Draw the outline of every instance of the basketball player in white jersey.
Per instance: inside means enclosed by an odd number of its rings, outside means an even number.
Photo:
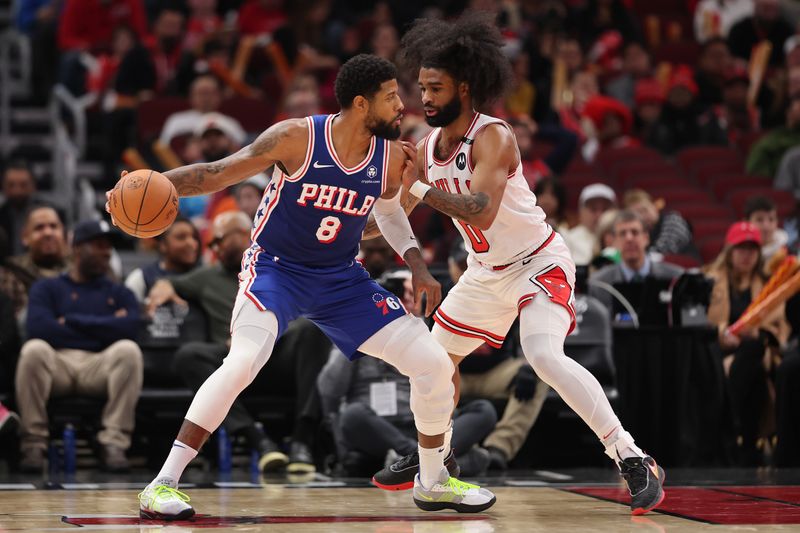
[[[417,161],[418,181],[409,174],[404,177],[404,185],[413,197],[406,208],[420,200],[451,217],[468,249],[468,268],[435,313],[434,337],[445,347],[456,365],[483,343],[499,348],[514,320],[519,316],[522,350],[538,376],[556,390],[597,435],[609,457],[617,464],[631,491],[633,514],[642,514],[662,503],[664,471],[636,446],[631,435],[622,428],[601,387],[593,375],[563,352],[564,339],[575,326],[574,301],[575,267],[564,241],[545,221],[545,215],[522,174],[521,158],[512,129],[505,121],[474,111],[500,96],[511,74],[509,64],[502,52],[503,39],[493,23],[475,14],[468,14],[455,22],[419,19],[402,39],[401,58],[417,75],[427,123],[436,128],[415,149],[406,146],[407,153]],[[415,459],[410,456],[376,474],[375,483],[383,488],[398,490],[413,469]],[[456,371],[456,399],[459,391]]]

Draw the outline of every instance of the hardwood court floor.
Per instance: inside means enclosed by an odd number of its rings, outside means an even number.
[[[83,485],[83,490],[63,490],[75,487],[64,486],[59,490],[0,490],[0,533],[15,531],[130,531],[176,533],[226,531],[270,532],[483,533],[553,531],[557,532],[594,531],[634,532],[800,531],[800,486],[762,486],[668,487],[664,511],[631,518],[627,506],[613,501],[624,499],[624,493],[618,485],[569,486],[547,487],[509,486],[514,481],[507,481],[505,486],[490,486],[497,494],[498,502],[489,512],[479,515],[462,515],[452,512],[425,513],[414,507],[410,492],[387,492],[373,488],[266,485],[241,488],[249,483],[234,483],[223,487],[186,489],[200,515],[193,520],[171,524],[139,520],[135,490],[95,490],[92,485]]]

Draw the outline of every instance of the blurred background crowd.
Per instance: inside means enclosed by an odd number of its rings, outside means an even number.
[[[443,0],[431,2],[308,0],[6,0],[0,3],[0,154],[3,196],[0,211],[0,429],[13,444],[2,452],[24,471],[42,472],[50,445],[65,425],[77,423],[103,467],[123,471],[173,434],[191,395],[224,358],[240,260],[271,169],[215,195],[181,199],[179,220],[158,239],[138,241],[120,236],[103,221],[104,194],[125,168],[166,170],[187,163],[217,160],[238,150],[276,120],[337,111],[332,85],[339,65],[359,52],[395,60],[404,28],[417,17],[455,17],[465,9],[492,12],[504,36],[515,79],[508,95],[483,111],[507,120],[516,134],[527,179],[551,225],[565,237],[578,267],[578,328],[565,350],[598,376],[612,398],[627,403],[627,417],[636,417],[629,384],[623,387],[620,350],[631,348],[616,332],[630,327],[651,331],[712,331],[699,341],[711,365],[702,375],[702,387],[720,391],[714,402],[693,395],[716,419],[715,440],[722,448],[715,464],[796,464],[800,416],[797,341],[800,315],[794,298],[777,308],[760,326],[735,337],[724,332],[756,298],[782,261],[800,247],[800,0]],[[407,381],[382,362],[362,360],[348,367],[312,323],[294,322],[257,381],[223,426],[240,448],[257,450],[260,469],[310,473],[316,469],[362,476],[414,448]],[[454,445],[467,472],[541,464],[559,443],[536,441],[534,423],[554,424],[565,409],[525,363],[513,334],[501,350],[485,346],[462,364],[462,397]],[[466,268],[466,252],[448,218],[421,205],[409,216],[431,268],[448,288]],[[408,275],[384,240],[364,241],[360,258],[372,275],[405,299],[410,310]],[[430,131],[422,113],[415,72],[400,72],[404,139],[418,141]],[[396,383],[395,406],[376,405],[370,386],[381,381]]]

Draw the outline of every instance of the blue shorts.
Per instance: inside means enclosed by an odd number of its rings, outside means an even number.
[[[408,313],[400,299],[377,284],[360,264],[354,261],[348,265],[328,268],[312,268],[292,263],[262,259],[250,271],[250,275],[242,279],[245,294],[262,310],[269,310],[277,316],[279,336],[284,332],[289,322],[301,316],[313,321],[339,349],[351,360],[364,355],[357,352],[359,346],[383,327]]]

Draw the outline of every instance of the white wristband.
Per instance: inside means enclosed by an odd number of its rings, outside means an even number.
[[[431,186],[421,182],[422,181],[417,181],[409,188],[409,193],[421,200],[423,199],[426,194],[431,188]]]

